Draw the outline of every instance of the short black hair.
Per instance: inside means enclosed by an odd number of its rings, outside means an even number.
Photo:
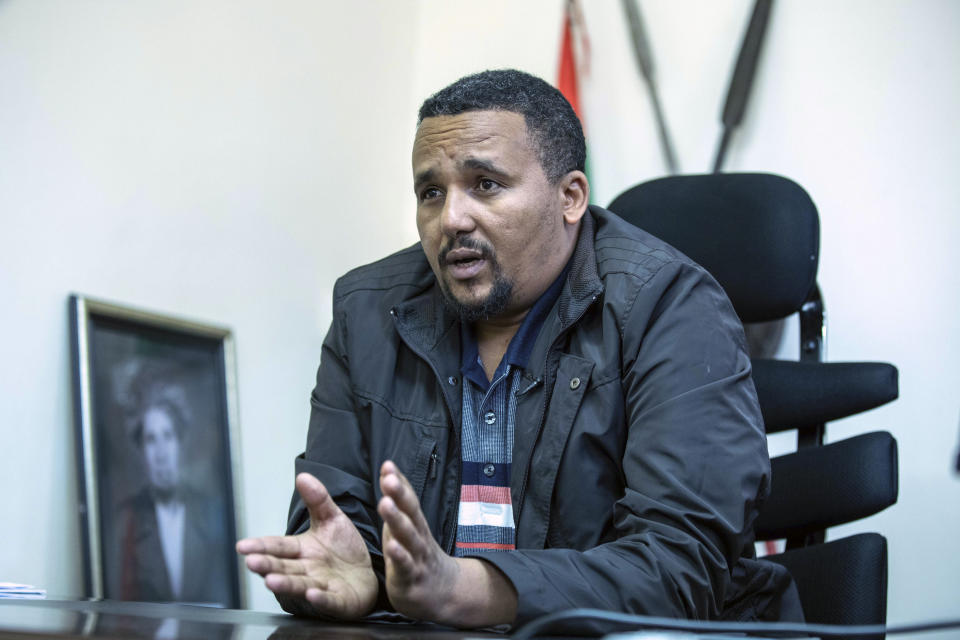
[[[572,170],[584,171],[586,156],[585,140],[580,120],[561,92],[540,78],[517,70],[505,69],[501,70],[488,70],[461,78],[425,100],[418,113],[418,126],[425,118],[455,115],[469,111],[498,110],[513,112],[522,115],[544,172],[549,180],[554,183]]]

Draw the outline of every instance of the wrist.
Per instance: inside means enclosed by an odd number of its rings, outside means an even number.
[[[444,604],[437,621],[447,625],[469,628],[485,627],[512,623],[516,617],[517,595],[513,585],[500,570],[490,563],[478,558],[454,558],[457,565],[456,581],[449,598],[444,599]]]

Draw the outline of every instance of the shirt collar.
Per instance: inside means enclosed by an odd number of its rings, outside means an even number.
[[[560,274],[529,311],[517,332],[513,337],[493,377],[494,381],[506,372],[507,367],[526,368],[536,340],[547,316],[560,294],[572,263],[568,262]],[[479,358],[478,346],[472,324],[461,323],[461,373],[464,378],[469,380],[485,391],[489,388],[489,383]]]

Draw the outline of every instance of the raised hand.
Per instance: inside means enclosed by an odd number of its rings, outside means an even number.
[[[311,526],[303,533],[291,536],[269,536],[243,539],[237,542],[236,551],[246,557],[246,567],[264,577],[266,586],[277,595],[286,610],[305,615],[324,615],[344,619],[360,618],[372,611],[377,598],[378,586],[365,543],[354,525],[335,503],[321,482],[309,474],[301,473],[296,477],[296,487],[309,513]]]
[[[378,505],[378,512],[384,521],[382,544],[385,559],[387,594],[394,607],[404,614],[417,619],[440,621],[446,617],[444,612],[445,598],[440,594],[450,594],[456,585],[459,569],[455,559],[445,553],[433,539],[413,488],[392,461],[385,461],[381,467],[380,484],[383,495]]]
[[[380,484],[383,495],[378,505],[378,512],[384,521],[382,544],[385,561],[387,595],[396,610],[412,618],[463,627],[478,627],[512,622],[516,614],[517,598],[515,590],[506,577],[490,564],[476,559],[459,559],[447,555],[434,539],[421,509],[415,492],[409,482],[392,461],[385,461],[381,467]]]

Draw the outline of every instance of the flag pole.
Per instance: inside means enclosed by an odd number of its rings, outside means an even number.
[[[654,65],[649,43],[639,9],[635,0],[622,0],[627,19],[637,63],[648,90],[654,113],[662,152],[669,174],[675,174],[679,171],[670,136],[661,105],[655,80]]]
[[[744,37],[730,83],[721,119],[723,128],[712,171],[717,174],[721,171],[734,129],[741,124],[746,108],[765,36],[773,0],[756,0],[747,31]]]

